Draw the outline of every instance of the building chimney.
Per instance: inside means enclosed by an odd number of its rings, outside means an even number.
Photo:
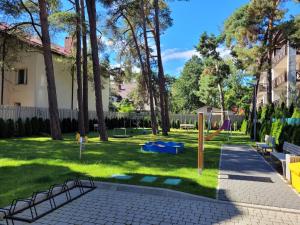
[[[65,37],[65,41],[64,44],[65,50],[67,53],[71,53],[74,45],[74,39],[71,37]]]

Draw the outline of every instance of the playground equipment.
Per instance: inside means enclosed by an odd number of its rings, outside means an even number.
[[[229,116],[229,112],[227,111],[219,111],[217,112],[210,112],[207,117],[207,136],[205,138],[206,141],[212,140],[215,136],[219,135],[223,130],[228,131],[227,136],[228,139],[231,133],[231,121]],[[212,116],[215,115],[223,115],[221,114],[225,113],[227,114],[227,118],[223,123],[221,127],[216,131],[211,134],[209,134],[210,129],[211,131]]]
[[[213,139],[213,138],[221,133],[221,131],[226,130],[226,131],[231,132],[231,121],[229,120],[225,120],[222,126],[216,131],[210,134],[205,137],[205,141],[209,141]],[[229,136],[230,132],[229,134],[228,132],[228,138]]]
[[[127,128],[114,128],[113,133],[113,137],[116,138],[128,138],[132,136],[127,133]]]
[[[175,154],[182,153],[184,149],[184,145],[183,143],[171,142],[155,141],[157,142],[145,142],[147,143],[140,145],[142,146],[142,150],[148,152],[164,153]]]

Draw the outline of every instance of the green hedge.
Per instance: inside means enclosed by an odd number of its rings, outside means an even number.
[[[242,132],[246,134],[247,132],[248,125],[248,121],[244,119],[243,121],[240,129],[241,131]]]

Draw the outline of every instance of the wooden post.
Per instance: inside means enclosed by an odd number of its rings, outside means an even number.
[[[204,117],[203,113],[198,113],[198,172],[201,176],[204,165]]]

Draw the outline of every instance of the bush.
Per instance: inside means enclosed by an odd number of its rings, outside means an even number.
[[[300,108],[295,108],[293,113],[292,118],[300,118]]]
[[[13,120],[12,119],[8,119],[10,120],[7,120],[6,124],[7,128],[7,133],[6,133],[8,138],[11,137],[13,137],[15,133],[15,124]]]
[[[241,126],[241,130],[240,128],[241,132],[242,132],[246,134],[247,133],[248,121],[245,119],[244,119]]]
[[[278,146],[279,144],[279,140],[283,127],[284,127],[282,122],[280,122],[282,121],[278,119],[277,121],[276,119],[276,121],[272,123],[272,126],[270,134],[275,140],[275,142]]]
[[[38,135],[40,132],[39,126],[39,122],[37,118],[38,117],[33,117],[31,120],[32,135]]]
[[[78,123],[76,119],[72,119],[71,123],[72,131],[73,132],[78,132]]]
[[[16,123],[16,136],[19,137],[24,137],[25,135],[25,128],[23,122],[21,118],[19,118]]]
[[[29,118],[26,118],[24,126],[25,130],[25,135],[28,136],[32,136],[32,127],[31,122]]]
[[[0,119],[0,138],[3,138],[7,137],[7,126],[5,121],[1,118]]]
[[[39,133],[45,133],[46,131],[46,126],[45,121],[41,118],[39,118],[38,121]]]
[[[300,126],[296,126],[298,127],[294,127],[293,132],[291,139],[291,142],[296,145],[300,146]]]

